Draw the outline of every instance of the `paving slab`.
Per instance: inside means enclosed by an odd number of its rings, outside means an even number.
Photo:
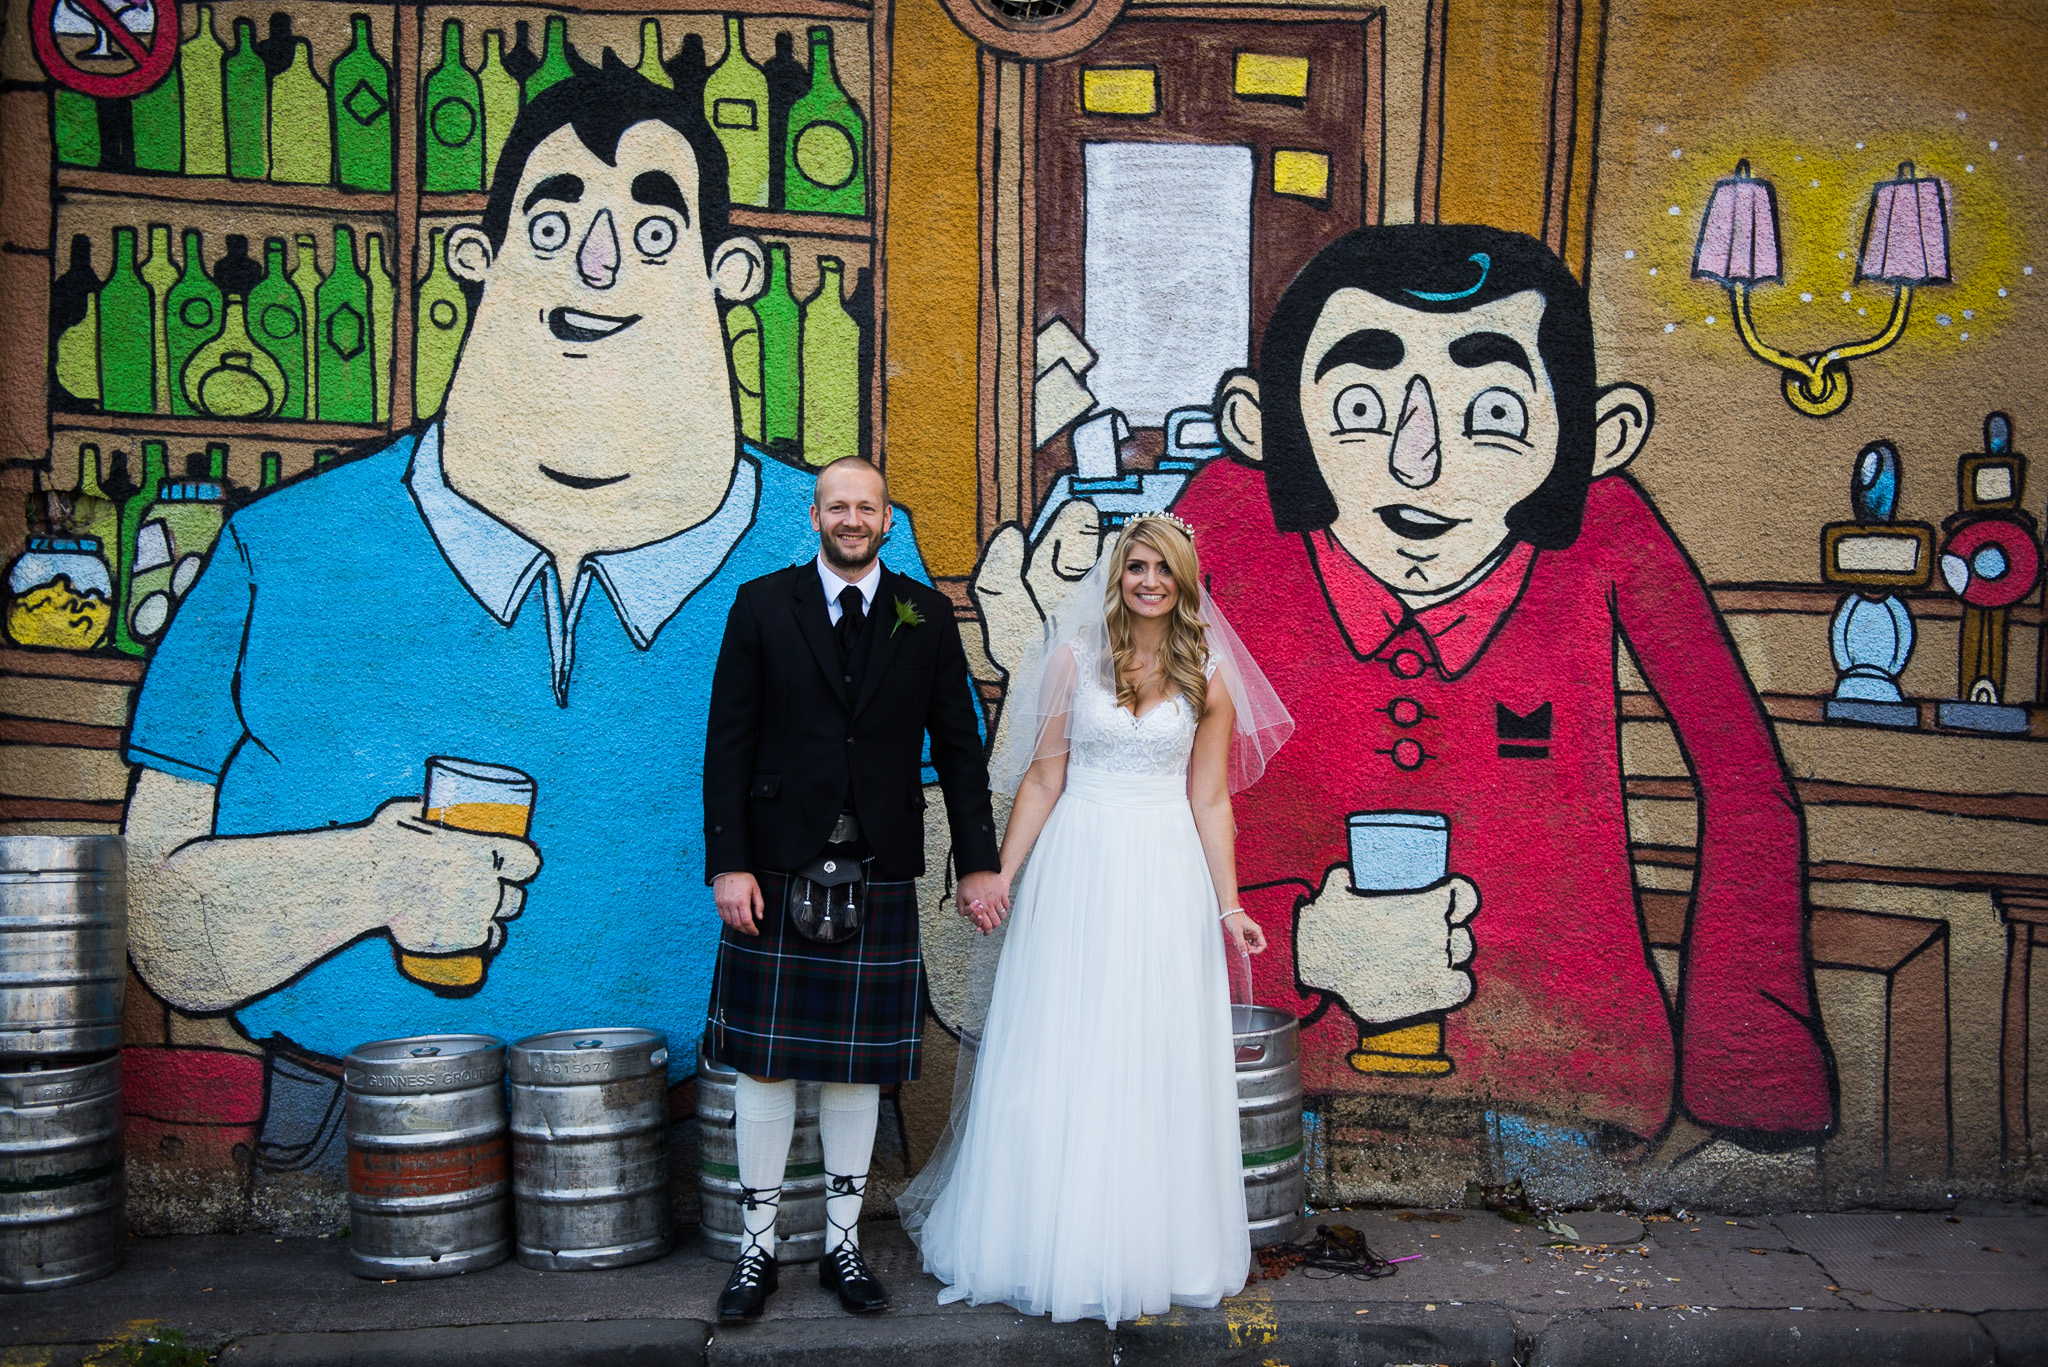
[[[1586,1315],[1555,1324],[1538,1339],[1529,1367],[1775,1367],[1994,1367],[1994,1346],[1990,1335],[1969,1316],[1835,1310],[1798,1313],[1737,1310],[1684,1312],[1630,1311]]]
[[[1493,1306],[1383,1306],[1358,1308],[1337,1302],[1264,1299],[1256,1288],[1212,1310],[1179,1310],[1119,1327],[1114,1334],[1120,1367],[1172,1367],[1193,1361],[1216,1367],[1259,1367],[1284,1360],[1288,1367],[1382,1367],[1386,1364],[1428,1363],[1456,1367],[1514,1367],[1517,1332],[1507,1313]]]
[[[1778,1217],[1772,1222],[1789,1244],[1811,1255],[1854,1305],[1975,1312],[2001,1310],[2048,1310],[2048,1220],[2020,1218],[1865,1213]]]

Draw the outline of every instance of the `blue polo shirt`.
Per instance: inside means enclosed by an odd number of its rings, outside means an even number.
[[[250,1038],[284,1037],[303,1049],[335,1058],[373,1038],[477,1030],[511,1040],[546,1029],[645,1024],[670,1033],[673,1078],[692,1071],[720,925],[703,875],[701,746],[713,672],[727,613],[742,582],[816,555],[807,515],[815,477],[743,446],[721,505],[709,519],[658,544],[590,557],[563,603],[549,555],[454,492],[442,478],[438,426],[268,496],[234,515],[150,664],[130,734],[130,761],[218,787],[216,834],[231,837],[361,823],[390,798],[422,794],[426,759],[440,754],[517,768],[537,780],[531,835],[544,863],[477,993],[447,999],[401,975],[387,933],[356,940],[235,1014]],[[907,513],[898,507],[887,561],[928,583]]]

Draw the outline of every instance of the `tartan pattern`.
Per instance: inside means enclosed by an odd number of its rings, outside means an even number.
[[[832,946],[806,940],[791,924],[786,905],[795,879],[787,873],[756,871],[765,906],[759,937],[748,937],[724,926],[712,986],[706,1033],[706,1052],[724,1065],[760,1078],[883,1084],[914,1080],[919,1076],[923,1005],[915,882],[868,882],[865,919],[858,935]]]

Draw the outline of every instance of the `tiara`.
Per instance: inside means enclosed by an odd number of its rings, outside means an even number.
[[[1147,520],[1163,521],[1176,527],[1192,542],[1195,538],[1195,527],[1172,513],[1161,510],[1151,510],[1130,514],[1127,522],[1137,522]]]

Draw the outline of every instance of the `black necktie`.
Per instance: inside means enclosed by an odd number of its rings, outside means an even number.
[[[837,595],[842,614],[837,628],[838,640],[843,663],[851,664],[864,624],[863,598],[858,586],[848,585]]]

